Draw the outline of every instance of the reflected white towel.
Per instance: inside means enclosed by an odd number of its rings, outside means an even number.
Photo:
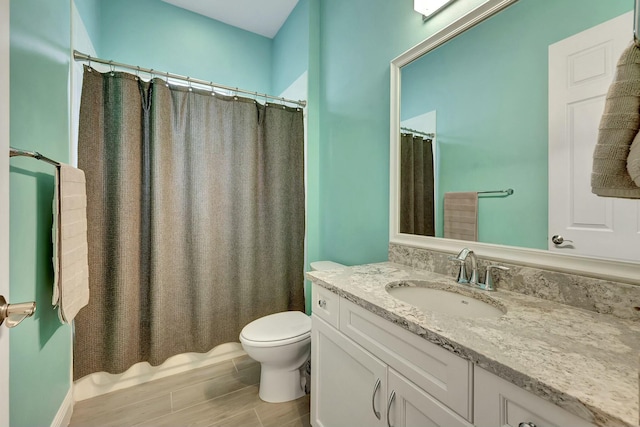
[[[54,287],[52,304],[59,307],[58,313],[61,321],[70,324],[81,308],[88,304],[89,298],[88,273],[88,259],[85,176],[83,171],[67,165],[61,165],[56,174],[56,182],[54,194],[54,219],[53,232],[54,254]]]
[[[444,237],[461,240],[477,241],[478,235],[477,225],[478,207],[478,197],[477,192],[447,192],[444,196]]]

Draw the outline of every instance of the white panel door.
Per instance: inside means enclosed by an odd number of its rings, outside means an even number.
[[[9,32],[9,15],[10,11],[9,0],[0,0],[0,293],[9,301],[9,155]],[[0,328],[0,426],[9,426],[9,331],[3,324]]]
[[[597,140],[598,128],[605,104],[606,94],[614,76],[617,60],[632,38],[633,12],[625,14],[549,46],[549,250],[569,254],[640,261],[640,202],[636,200],[616,199],[599,197],[591,193],[590,180],[593,152]],[[566,241],[562,244],[554,244],[551,237],[555,235],[561,235]]]

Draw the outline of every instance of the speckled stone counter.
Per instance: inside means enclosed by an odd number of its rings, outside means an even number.
[[[484,318],[468,319],[435,312],[424,312],[389,295],[385,287],[392,283],[413,280],[427,280],[430,287],[468,291],[469,287],[457,284],[452,277],[413,268],[393,262],[351,267],[340,271],[316,271],[307,273],[307,277],[315,283],[422,337],[567,410],[599,426],[637,426],[640,420],[638,375],[640,348],[640,322],[581,309],[511,291],[501,290],[494,292],[476,291],[482,299],[489,297],[508,311],[498,319]]]

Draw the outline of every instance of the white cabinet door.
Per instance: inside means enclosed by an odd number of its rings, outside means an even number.
[[[476,366],[474,373],[474,424],[479,427],[517,427],[522,423],[531,423],[538,427],[595,427],[593,424],[531,393]]]
[[[389,367],[388,372],[388,386],[389,394],[387,402],[387,410],[389,415],[388,426],[393,427],[472,427],[472,425],[453,411],[395,371]]]
[[[354,343],[314,314],[312,320],[312,382],[311,405],[311,424],[315,427],[343,427],[347,426],[362,427],[385,426],[386,418],[385,406],[386,386],[386,365],[369,353]]]

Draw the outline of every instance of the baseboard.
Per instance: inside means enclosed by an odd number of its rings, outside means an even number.
[[[110,374],[103,371],[88,375],[74,382],[74,393],[73,398],[77,402],[111,392],[130,387],[172,375],[184,372],[239,357],[246,354],[239,343],[226,343],[216,347],[208,353],[186,353],[177,355],[170,358],[161,365],[153,367],[146,362],[135,364],[122,374]]]
[[[70,423],[71,418],[73,413],[74,400],[73,395],[73,385],[71,385],[54,419],[51,424],[51,427],[67,427]]]

